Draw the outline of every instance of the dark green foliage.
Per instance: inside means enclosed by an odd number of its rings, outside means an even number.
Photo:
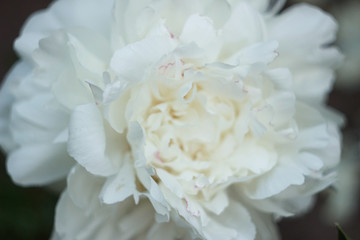
[[[339,224],[335,224],[338,231],[338,240],[351,240],[349,237],[348,238]]]

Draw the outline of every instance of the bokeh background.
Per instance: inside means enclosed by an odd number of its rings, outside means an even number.
[[[283,219],[279,223],[282,240],[337,240],[337,232],[334,226],[335,221],[339,223],[352,240],[360,240],[360,199],[359,195],[360,189],[360,127],[360,0],[306,0],[317,5],[334,15],[339,21],[340,29],[337,44],[346,55],[344,63],[338,70],[338,78],[334,89],[328,98],[328,103],[346,116],[347,122],[343,129],[344,138],[342,163],[339,169],[338,182],[336,186],[319,195],[315,201],[313,210],[309,213],[300,217]],[[0,240],[14,240],[31,239],[42,240],[49,239],[53,225],[57,194],[53,191],[41,188],[24,188],[14,185],[6,172],[5,166],[6,156],[1,151],[0,156]],[[7,72],[17,59],[12,47],[13,41],[18,35],[21,27],[30,14],[37,10],[45,8],[50,4],[51,0],[33,0],[29,1],[19,0],[0,0],[0,81],[4,78]],[[305,2],[305,0],[288,0],[287,7],[298,2]]]

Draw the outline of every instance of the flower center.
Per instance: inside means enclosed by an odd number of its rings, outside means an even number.
[[[236,80],[225,81],[213,76],[208,77],[210,70],[205,67],[198,67],[192,63],[186,63],[182,60],[176,60],[161,65],[156,72],[151,74],[150,80],[134,91],[138,91],[137,96],[147,96],[147,101],[137,119],[142,119],[141,123],[146,133],[146,139],[145,152],[147,163],[157,169],[161,168],[185,181],[190,180],[197,183],[192,187],[197,191],[211,184],[229,183],[228,177],[242,178],[265,172],[276,162],[272,144],[262,143],[261,139],[255,137],[250,126],[251,107],[241,84]],[[236,88],[240,95],[228,94],[230,88]],[[253,160],[253,156],[262,154],[261,159]],[[261,169],[255,165],[258,161],[262,161]]]

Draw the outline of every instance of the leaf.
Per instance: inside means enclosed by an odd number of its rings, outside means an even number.
[[[338,240],[351,240],[349,237],[348,238],[339,224],[335,224],[338,231]]]

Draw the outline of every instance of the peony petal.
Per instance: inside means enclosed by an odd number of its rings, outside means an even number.
[[[133,167],[131,164],[132,163],[129,156],[123,162],[123,164],[120,169],[116,176],[109,177],[103,187],[99,197],[103,202],[107,204],[111,204],[121,202],[127,198],[132,195],[137,195],[134,172]]]
[[[238,203],[232,200],[229,205],[223,213],[218,216],[214,217],[204,229],[204,234],[206,237],[206,239],[210,239],[217,240],[215,239],[234,240],[253,240],[256,232],[254,223],[253,223],[249,214],[245,207]]]
[[[274,196],[273,198],[257,199],[250,199],[249,201],[249,205],[250,205],[256,209],[264,213],[273,214],[277,217],[290,217],[294,215],[294,209],[285,204],[285,201],[277,200]]]
[[[158,176],[164,185],[178,197],[183,199],[184,195],[182,187],[175,177],[171,174],[164,170],[159,168],[159,169],[156,170],[156,172]]]
[[[279,55],[276,51],[279,45],[278,41],[273,40],[272,41],[257,43],[249,46],[241,50],[236,53],[230,58],[226,61],[230,64],[238,65],[239,64],[248,64],[263,63],[268,64],[273,61]]]
[[[122,0],[115,0],[114,3],[114,9],[113,13],[114,23],[113,30],[116,34],[113,34],[114,41],[114,45],[119,47],[123,47],[123,45],[129,44],[137,41],[144,37],[146,32],[150,26],[149,26],[153,21],[154,16],[157,9],[154,9],[154,6],[147,6],[146,1],[142,0],[138,1]],[[140,20],[143,20],[142,26],[139,25]]]
[[[88,28],[105,35],[109,35],[110,29],[111,15],[107,13],[110,12],[113,4],[113,0],[105,0],[100,3],[95,0],[81,0],[79,1],[57,1],[52,4],[49,9],[33,14],[23,28],[20,36],[15,43],[15,48],[22,58],[30,59],[32,53],[38,46],[39,40],[47,36],[57,29],[65,28],[71,26],[79,26]],[[86,4],[86,11],[82,11],[83,4]],[[103,26],[110,26],[107,28]]]
[[[217,36],[217,32],[214,30],[212,19],[198,15],[191,15],[188,19],[184,26],[184,28],[179,38],[179,39],[185,43],[189,43],[194,42],[201,48],[205,50],[206,54],[211,61],[215,60],[220,49],[221,44]]]
[[[210,240],[214,240],[218,239],[229,240],[236,239],[236,237],[237,233],[235,229],[228,228],[219,223],[215,222],[216,221],[211,221],[206,227],[204,230],[204,233],[205,239]]]
[[[330,172],[330,173],[323,176],[319,176],[311,177],[306,178],[306,184],[304,184],[300,186],[291,186],[284,191],[277,195],[276,198],[281,200],[292,199],[296,199],[298,196],[307,197],[311,196],[318,192],[323,190],[328,187],[332,184],[337,180],[337,174],[334,172]]]
[[[205,13],[204,15],[209,17],[209,18],[213,20],[213,23],[215,28],[219,28],[223,26],[227,20],[230,15],[231,11],[231,7],[229,3],[226,1],[218,0],[214,0],[209,2],[209,3],[205,9]]]
[[[109,62],[111,54],[108,41],[101,35],[95,32],[86,29],[78,28],[76,29],[71,29],[66,31],[68,39],[67,45],[70,51],[70,55],[72,60],[74,64],[75,69],[79,78],[87,78],[93,81],[100,79],[104,71],[108,68],[107,63]]]
[[[149,202],[143,201],[138,205],[134,205],[131,199],[125,201],[114,205],[100,205],[99,199],[97,199],[97,208],[87,213],[87,209],[83,209],[74,204],[67,191],[65,191],[60,198],[56,210],[55,226],[56,234],[61,239],[71,240],[74,239],[82,240],[91,239],[95,240],[110,239],[120,239],[124,240],[137,239],[136,237],[140,236],[150,228],[154,220],[151,216],[154,214],[151,206]]]
[[[229,158],[229,161],[235,169],[247,169],[256,174],[262,174],[272,170],[272,169],[276,163],[277,157],[277,153],[274,152],[263,147],[257,145],[253,142],[248,141],[242,143],[240,147],[239,145],[234,152]]]
[[[64,27],[70,27],[72,26],[83,27],[99,33],[104,36],[109,36],[111,28],[112,16],[109,12],[112,12],[113,4],[114,0],[104,0],[100,3],[99,1],[95,0],[82,0],[72,1],[66,0],[64,1],[57,1],[51,6],[50,11],[58,21],[62,23]],[[85,4],[86,6],[86,11],[83,11]]]
[[[86,228],[87,223],[88,225],[88,220],[85,215],[83,211],[75,205],[73,203],[66,190],[61,196],[59,200],[56,208],[55,221],[55,228],[57,233],[60,237],[60,239],[73,239],[78,233],[81,228],[83,234],[90,235],[93,229]]]
[[[229,204],[229,199],[227,193],[224,191],[220,191],[222,192],[218,192],[210,201],[204,201],[203,204],[206,209],[216,214],[217,215],[221,214],[228,206]]]
[[[119,211],[119,214],[125,212],[116,207],[104,207],[96,209],[96,217],[92,211],[92,215],[87,215],[84,210],[76,206],[71,200],[66,190],[60,198],[56,208],[55,225],[56,232],[60,239],[70,240],[75,239],[82,240],[91,239],[95,240],[108,239],[116,239],[119,234],[124,234],[117,229],[114,216],[110,213],[113,211]],[[121,207],[130,207],[128,203]],[[131,238],[122,238],[127,240]]]
[[[266,33],[264,23],[262,18],[260,14],[251,5],[246,2],[242,2],[237,5],[233,7],[229,20],[225,24],[223,28],[223,35],[226,46],[224,49],[225,56],[232,53],[234,50],[237,51],[242,47],[254,43],[264,41]]]
[[[289,69],[285,68],[279,68],[277,69],[272,69],[266,72],[265,75],[267,77],[275,84],[276,89],[283,90],[291,90],[292,88],[293,78],[292,80],[292,75]]]
[[[155,223],[151,228],[147,234],[146,239],[147,240],[172,240],[179,239],[177,231],[177,227],[173,224],[167,223]]]
[[[338,164],[339,164],[341,153],[341,142],[340,131],[336,125],[332,124],[328,124],[328,128],[327,128],[329,136],[328,138],[327,146],[323,149],[315,150],[314,153],[318,155],[322,160],[324,164],[325,167],[330,169],[334,167]]]
[[[154,180],[148,172],[143,168],[137,168],[136,171],[138,179],[148,192],[147,196],[153,205],[157,213],[161,215],[167,215],[169,209],[168,204],[165,200],[162,192],[159,186]]]
[[[126,89],[141,82],[145,76],[145,74],[150,66],[158,61],[166,54],[172,50],[173,46],[171,42],[167,37],[159,36],[152,37],[149,37],[137,42],[130,44],[123,48],[117,50],[111,60],[110,65],[112,69],[118,76],[119,80],[110,85],[105,89],[104,96],[104,103],[108,103],[115,100],[123,94]]]
[[[329,137],[326,124],[310,127],[299,132],[299,134],[296,140],[297,144],[298,144],[300,149],[311,149],[324,148],[328,145]]]
[[[137,42],[127,45],[127,46],[116,51],[110,63],[111,67],[115,72],[119,76],[123,79],[129,81],[133,81],[137,82],[141,81],[146,70],[152,63],[158,61],[163,56],[167,53],[173,49],[172,45],[170,40],[165,37],[159,36],[155,36],[153,37],[149,37]]]
[[[277,126],[285,124],[289,122],[294,116],[296,110],[295,108],[296,98],[294,93],[289,91],[281,91],[283,92],[278,92],[273,94],[267,99],[267,103],[270,104],[270,105],[275,113],[270,123],[275,126]]]
[[[297,95],[301,100],[311,103],[313,103],[314,99],[318,102],[323,102],[330,91],[333,85],[335,77],[333,70],[326,68],[318,68],[320,67],[313,68],[309,67],[306,71],[296,71],[294,77],[294,88]]]
[[[150,217],[154,215],[154,212],[151,206],[147,201],[145,204],[138,205],[133,208],[130,212],[125,215],[127,216],[122,217],[117,224],[119,228],[123,233],[121,236],[125,239],[132,239],[133,237],[146,230],[152,225],[154,221],[152,217]]]
[[[278,39],[280,43],[280,55],[283,50],[291,48],[301,51],[305,48],[327,44],[332,42],[335,40],[337,28],[337,24],[333,17],[332,17],[318,8],[307,4],[298,4],[286,10],[275,18],[269,25],[269,39]],[[309,36],[311,34],[311,38],[305,38],[302,36]],[[295,25],[299,27],[294,28]]]
[[[19,101],[15,104],[13,106],[11,117],[12,121],[9,125],[15,140],[22,145],[29,143],[51,141],[55,139],[56,134],[59,134],[65,128],[69,120],[69,114],[62,109],[58,104],[54,103],[53,97],[49,94],[39,94],[31,99],[24,101]],[[34,134],[38,134],[38,138],[34,140]]]
[[[69,133],[68,152],[76,161],[90,172],[96,175],[107,176],[114,174],[117,171],[114,165],[106,154],[106,136],[102,117],[98,109],[95,104],[91,103],[92,104],[82,105],[79,106],[72,112],[69,129]]]
[[[199,219],[199,217],[201,218],[203,223],[207,222],[207,217],[204,215],[199,216],[197,211],[196,214],[191,213],[191,212],[187,205],[188,205],[188,200],[179,198],[171,192],[168,188],[164,186],[160,186],[166,200],[172,208],[177,210],[176,214],[182,219],[184,219],[187,223],[191,225],[191,227],[200,233],[201,233],[201,223]]]
[[[52,86],[52,90],[56,98],[59,102],[61,104],[66,108],[72,110],[79,105],[86,104],[93,101],[93,97],[89,86],[84,82],[79,79],[74,72],[68,72],[70,71],[61,73]],[[74,92],[78,94],[69,94]]]
[[[269,240],[280,239],[278,231],[276,225],[275,221],[272,215],[266,214],[256,211],[253,209],[248,209],[251,215],[251,217],[254,223],[256,223],[256,236],[255,240]]]
[[[24,62],[20,62],[13,66],[13,67],[8,74],[5,79],[2,86],[0,93],[0,144],[3,149],[7,152],[15,149],[16,145],[11,135],[9,127],[10,121],[11,111],[11,107],[15,100],[15,96],[13,94],[14,90],[18,87],[19,81],[29,75],[30,71],[30,66]]]
[[[67,191],[69,196],[73,202],[77,207],[82,209],[87,216],[92,212],[99,207],[99,198],[100,190],[105,181],[102,178],[92,175],[88,172],[81,166],[77,164],[71,170],[68,175],[67,180]]]
[[[245,193],[249,198],[256,199],[264,199],[270,197],[279,193],[287,188],[292,185],[300,185],[304,183],[305,179],[303,173],[299,167],[292,163],[287,164],[283,163],[276,166],[269,172],[265,174],[254,180],[245,187]],[[286,179],[286,181],[283,180]]]
[[[308,168],[308,169],[316,171],[321,169],[323,166],[324,165],[322,161],[319,157],[314,154],[307,152],[303,152],[299,154],[298,155],[299,160],[304,166],[304,167]]]
[[[121,134],[124,133],[125,130],[127,126],[126,113],[126,108],[128,104],[129,94],[127,93],[121,96],[116,100],[107,105],[104,106],[104,116],[114,130]]]
[[[143,129],[139,123],[137,122],[130,122],[128,129],[127,138],[128,142],[132,148],[133,156],[135,163],[135,167],[144,167],[146,164],[146,158],[145,158],[143,149],[145,144],[145,134]]]
[[[10,154],[7,161],[7,169],[13,180],[18,184],[27,186],[32,185],[42,185],[51,183],[64,177],[69,171],[75,162],[69,157],[66,151],[66,144],[34,144],[28,144],[19,148]]]
[[[31,56],[33,52],[38,46],[40,39],[44,38],[47,34],[55,29],[58,29],[62,27],[62,24],[48,11],[39,11],[32,16],[24,26],[19,38],[15,40],[14,47],[19,54],[24,59],[32,61]]]

